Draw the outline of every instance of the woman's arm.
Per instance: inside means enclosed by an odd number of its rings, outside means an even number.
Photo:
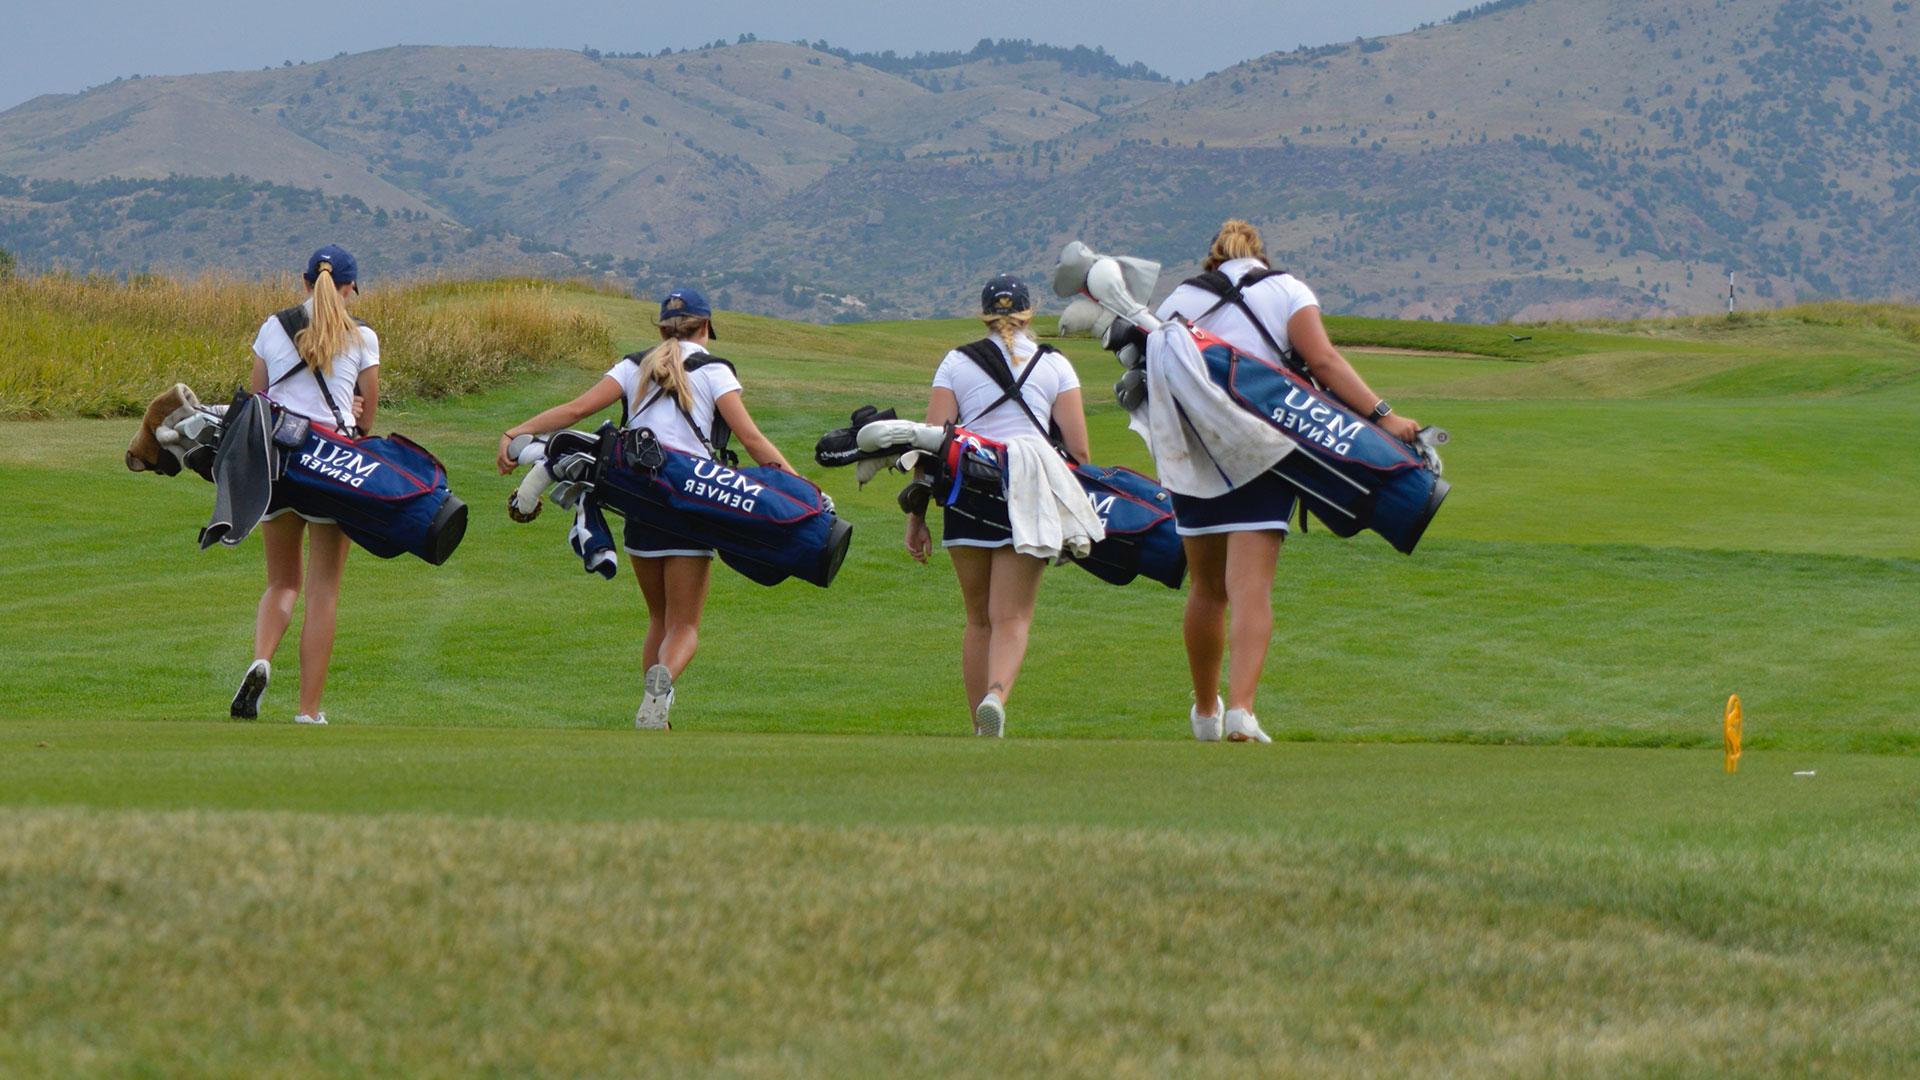
[[[759,464],[789,472],[795,471],[778,449],[757,427],[744,405],[742,391],[735,390],[724,395],[715,402],[716,410],[753,459]]]
[[[1082,390],[1077,387],[1060,393],[1055,400],[1052,411],[1052,419],[1058,424],[1067,453],[1079,464],[1091,464],[1090,445],[1084,411]]]
[[[379,399],[379,367],[375,366],[362,369],[357,378],[355,396],[354,423],[360,432],[365,433],[371,430],[376,416]]]
[[[265,360],[256,354],[253,359],[250,381],[250,391],[254,394],[263,394],[268,388],[268,370]]]
[[[1287,328],[1292,346],[1316,379],[1350,408],[1368,417],[1383,398],[1375,393],[1332,343],[1322,321],[1320,309],[1316,306],[1301,309],[1288,322]],[[1376,421],[1386,431],[1405,442],[1412,443],[1421,426],[1411,418],[1395,412]]]
[[[567,427],[605,408],[618,400],[623,391],[619,382],[607,375],[598,381],[593,387],[572,401],[546,410],[508,429],[501,435],[496,463],[501,475],[510,474],[519,463],[508,455],[508,445],[515,436],[528,433],[545,433]]]

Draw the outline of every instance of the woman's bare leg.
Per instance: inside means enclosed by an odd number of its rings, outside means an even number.
[[[312,524],[308,530],[309,555],[306,582],[306,602],[300,641],[300,714],[318,716],[335,637],[337,610],[342,576],[350,542],[338,525]]]
[[[991,628],[987,665],[987,692],[997,694],[1004,703],[1008,699],[1023,662],[1040,585],[1047,564],[1044,560],[1016,552],[1011,546],[992,550],[991,582],[988,599]]]
[[[697,651],[699,628],[709,588],[712,559],[704,557],[668,556],[662,559],[665,603],[665,627],[657,662],[665,665],[676,680],[690,663]]]
[[[306,522],[296,514],[288,513],[263,523],[261,528],[265,552],[267,585],[257,607],[254,660],[271,660],[290,625],[293,609],[301,589],[302,567],[302,539]]]
[[[992,549],[956,546],[946,548],[960,585],[965,613],[965,627],[963,633],[962,664],[963,682],[970,714],[987,692],[989,651],[992,627],[988,601],[991,584]]]
[[[1189,589],[1183,623],[1183,634],[1188,658],[1196,708],[1201,716],[1221,715],[1218,691],[1226,643],[1228,534],[1183,537],[1183,545],[1188,559]]]
[[[643,646],[642,671],[660,662],[661,647],[666,634],[666,615],[667,601],[663,559],[630,555],[629,559],[648,613],[648,624]]]
[[[1277,530],[1228,533],[1225,573],[1230,612],[1229,707],[1252,711],[1273,629],[1272,590],[1277,561],[1285,535]]]

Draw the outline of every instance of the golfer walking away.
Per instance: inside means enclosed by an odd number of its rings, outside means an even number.
[[[626,428],[650,428],[664,446],[711,460],[730,431],[758,464],[793,472],[786,458],[758,429],[742,401],[742,385],[731,363],[707,352],[714,334],[711,308],[699,290],[679,287],[663,298],[656,321],[662,343],[644,354],[633,354],[616,363],[595,385],[573,401],[550,408],[503,432],[496,464],[503,475],[517,467],[508,445],[517,434],[543,434],[565,428],[620,401]],[[667,730],[675,682],[694,658],[715,550],[692,546],[630,514],[626,519],[623,541],[648,611],[648,627],[643,647],[644,694],[634,722],[638,729]]]
[[[1196,739],[1269,742],[1254,713],[1255,698],[1273,629],[1271,593],[1277,560],[1296,501],[1294,490],[1270,473],[1213,499],[1172,494],[1177,528],[1186,550],[1191,577],[1183,629],[1195,698],[1189,717]],[[1157,311],[1164,321],[1181,316],[1244,352],[1277,363],[1292,353],[1330,393],[1398,438],[1411,444],[1420,427],[1377,395],[1330,342],[1315,293],[1291,274],[1273,272],[1259,232],[1246,221],[1230,220],[1222,224],[1203,265],[1211,273],[1177,287]],[[1231,660],[1224,714],[1218,692],[1223,656],[1230,644]],[[1214,290],[1194,283],[1211,276]],[[1243,304],[1227,300],[1235,288]]]
[[[934,374],[926,424],[957,423],[975,434],[1002,442],[1023,436],[1050,437],[1049,427],[1057,426],[1057,442],[1075,461],[1088,462],[1090,453],[1080,385],[1074,368],[1060,351],[1040,344],[1028,333],[1034,311],[1028,287],[1008,274],[990,280],[981,291],[981,315],[990,336],[947,353]],[[958,501],[943,509],[942,544],[949,555],[961,589],[966,617],[962,653],[963,680],[977,736],[1000,737],[1004,734],[1009,697],[1023,661],[1046,560],[1016,551],[1006,501],[990,499],[964,488]],[[931,552],[931,537],[924,515],[908,515],[904,544],[913,558],[925,564]],[[988,370],[988,364],[1004,364],[1013,377],[1007,389]]]
[[[373,329],[349,315],[349,305],[357,292],[357,262],[344,248],[330,244],[313,253],[303,274],[308,295],[303,303],[266,318],[253,343],[251,390],[314,424],[335,429],[350,437],[373,422],[378,406],[379,341]],[[257,609],[253,659],[230,706],[232,717],[254,719],[271,677],[271,662],[288,627],[304,578],[306,601],[299,646],[300,682],[297,724],[326,725],[320,705],[335,637],[339,592],[350,539],[332,519],[304,514],[287,506],[285,485],[276,485],[263,524],[267,584]],[[304,576],[302,538],[306,538]]]

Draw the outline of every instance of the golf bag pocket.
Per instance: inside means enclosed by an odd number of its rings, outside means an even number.
[[[1151,478],[1125,467],[1076,466],[1074,472],[1105,526],[1105,538],[1092,546],[1091,552],[1075,561],[1092,574],[1112,584],[1126,585],[1137,577],[1145,577],[1175,589],[1181,588],[1187,568],[1183,543],[1178,535],[1169,493]]]
[[[1272,471],[1300,490],[1305,505],[1335,534],[1346,538],[1370,528],[1403,553],[1411,553],[1448,493],[1448,486],[1411,447],[1359,415],[1290,367],[1247,354],[1204,332],[1193,331],[1210,378],[1241,406],[1291,438],[1300,449],[1283,457]]]
[[[308,441],[311,423],[308,419],[289,411],[281,411],[272,433],[272,442],[283,451],[296,451],[302,449]]]
[[[631,439],[617,442],[610,462],[596,480],[595,495],[602,506],[689,541],[689,546],[716,548],[727,564],[759,584],[772,585],[791,577],[825,588],[833,581],[850,545],[852,526],[833,513],[819,487],[793,473],[765,467],[738,468],[651,442],[658,450],[642,456],[654,467],[633,458]]]
[[[433,455],[402,435],[351,439],[322,424],[310,424],[304,446],[286,456],[285,472],[277,483],[285,485],[287,504],[306,514],[334,519],[353,541],[380,558],[392,558],[408,552],[435,566],[445,562],[463,539],[467,521],[467,506],[450,492],[444,467]]]

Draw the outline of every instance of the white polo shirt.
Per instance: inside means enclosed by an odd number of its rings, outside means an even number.
[[[1021,435],[1042,435],[1011,398],[983,416],[982,411],[1002,396],[1002,389],[980,366],[957,349],[946,354],[933,377],[932,386],[953,391],[959,406],[959,423],[977,434],[1002,442]],[[1021,396],[1043,425],[1049,422],[1055,400],[1063,393],[1080,387],[1076,372],[1062,352],[1050,351],[1034,362],[1039,346],[1029,335],[1021,334],[1015,336],[1015,358],[1009,363],[1017,380],[1028,362],[1039,363],[1021,387]],[[991,339],[1004,358],[1007,354],[1004,343],[994,334]]]
[[[650,381],[643,383],[638,362],[623,359],[605,374],[619,384],[626,399],[629,414],[628,429],[648,427],[664,445],[701,457],[710,457],[702,435],[711,432],[719,398],[742,391],[742,385],[729,366],[718,362],[706,364],[687,374],[692,401],[687,411],[699,427],[698,433],[688,423],[672,395],[662,393],[642,410],[641,406],[654,396],[656,388]],[[688,359],[707,352],[702,345],[682,340],[683,357]]]
[[[265,363],[268,382],[267,396],[289,410],[310,420],[334,427],[336,420],[313,375],[292,370],[304,364],[292,339],[288,336],[277,317],[269,316],[259,329],[252,347],[255,356]],[[335,404],[348,424],[353,424],[352,401],[361,372],[380,364],[378,336],[371,328],[357,325],[358,341],[334,358],[325,379]],[[310,297],[303,305],[311,318],[312,302]]]
[[[1229,304],[1202,320],[1198,318],[1219,302],[1219,297],[1198,287],[1180,284],[1160,306],[1157,315],[1165,321],[1180,315],[1246,353],[1271,361],[1279,360],[1237,305]],[[1300,310],[1320,305],[1312,290],[1290,274],[1285,273],[1259,281],[1243,293],[1248,304],[1280,346],[1290,352],[1289,322]],[[1246,258],[1227,261],[1218,269],[1232,281],[1237,282],[1249,271],[1263,266],[1258,260]]]

